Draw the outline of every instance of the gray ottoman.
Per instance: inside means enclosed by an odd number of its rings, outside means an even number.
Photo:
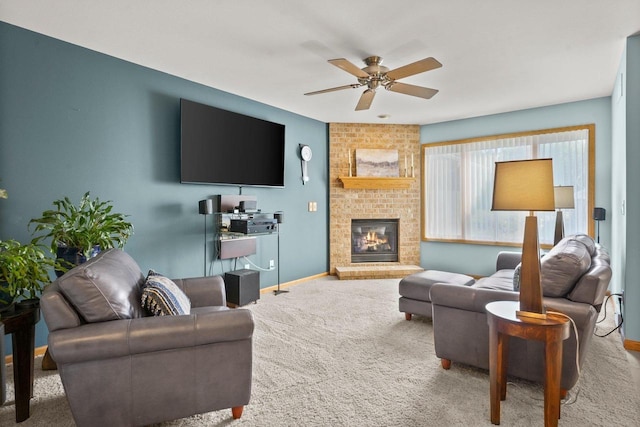
[[[432,311],[430,293],[431,286],[435,283],[445,283],[454,284],[462,286],[469,286],[475,283],[475,278],[462,274],[433,270],[428,270],[410,275],[402,279],[399,283],[399,311],[404,312],[407,320],[411,320],[412,314],[423,315],[432,318]]]

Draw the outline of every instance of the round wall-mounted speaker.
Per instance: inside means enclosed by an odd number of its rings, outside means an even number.
[[[606,216],[606,209],[604,208],[599,207],[595,207],[593,213],[593,219],[597,221],[601,221],[605,220]]]

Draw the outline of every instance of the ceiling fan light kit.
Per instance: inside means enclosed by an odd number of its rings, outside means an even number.
[[[346,59],[342,58],[328,60],[329,63],[357,77],[358,83],[305,93],[305,95],[312,95],[365,86],[367,87],[361,96],[355,109],[357,111],[369,109],[377,89],[381,86],[390,91],[407,95],[428,99],[434,96],[439,90],[398,82],[396,80],[442,67],[442,63],[431,57],[426,58],[390,71],[387,67],[381,65],[383,59],[378,56],[371,56],[363,60],[367,66],[361,69]]]

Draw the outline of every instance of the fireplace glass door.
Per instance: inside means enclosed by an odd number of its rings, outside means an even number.
[[[398,219],[352,219],[351,226],[351,263],[372,262],[398,262]]]

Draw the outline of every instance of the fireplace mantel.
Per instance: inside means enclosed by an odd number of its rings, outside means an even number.
[[[408,189],[415,180],[413,177],[351,177],[341,176],[337,178],[342,182],[344,189]]]

